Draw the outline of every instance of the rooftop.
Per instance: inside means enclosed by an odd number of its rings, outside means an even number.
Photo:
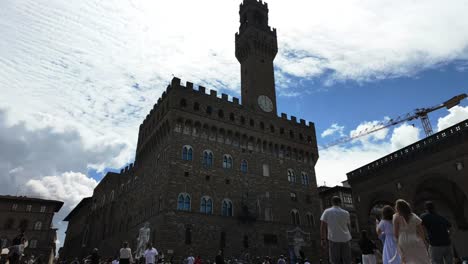
[[[36,198],[24,196],[18,196],[4,195],[0,195],[0,200],[20,201],[29,202],[39,203],[43,204],[45,203],[50,204],[54,204],[55,206],[55,212],[57,212],[60,210],[64,203],[63,201],[52,200],[46,199]]]

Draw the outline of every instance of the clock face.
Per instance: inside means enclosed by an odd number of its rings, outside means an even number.
[[[258,104],[261,109],[265,112],[271,112],[273,109],[273,104],[270,98],[264,95],[260,95],[258,98]]]

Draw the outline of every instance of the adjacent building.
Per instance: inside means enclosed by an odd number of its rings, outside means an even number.
[[[453,246],[457,254],[461,257],[468,257],[468,248],[465,243],[468,239],[468,119],[387,155],[375,161],[361,167],[347,174],[349,183],[352,187],[354,202],[356,206],[360,227],[371,230],[375,228],[376,213],[380,211],[383,205],[394,205],[395,201],[400,198],[407,200],[418,215],[424,211],[424,203],[428,200],[433,201],[439,213],[449,219],[453,226],[451,233]]]
[[[342,208],[348,211],[350,215],[350,229],[353,240],[352,241],[352,247],[353,255],[358,256],[360,255],[360,250],[358,245],[358,241],[360,237],[360,233],[359,224],[357,216],[356,208],[354,204],[351,187],[346,183],[348,182],[343,182],[343,186],[333,186],[335,187],[322,186],[318,187],[318,189],[320,200],[320,207],[322,212],[326,209],[332,206],[331,201],[332,197],[336,196],[341,198],[342,204]]]
[[[244,0],[240,6],[240,28],[235,37],[235,55],[240,63],[242,101],[200,86],[196,87],[191,82],[181,83],[181,79],[173,78],[170,84],[139,127],[135,162],[118,173],[108,173],[95,189],[92,197],[85,200],[65,219],[70,224],[63,251],[65,259],[82,256],[92,248],[99,248],[102,255],[113,255],[124,241],[129,241],[132,248],[136,248],[140,228],[147,222],[151,228],[150,239],[160,251],[177,259],[191,252],[212,260],[219,249],[223,250],[225,256],[246,259],[258,256],[286,254],[292,258],[319,256],[319,226],[320,206],[314,169],[318,156],[314,123],[281,113],[278,117],[273,62],[277,52],[277,31],[268,25],[268,5],[262,1]]]
[[[36,258],[40,256],[45,263],[52,263],[55,257],[56,243],[56,229],[52,225],[52,221],[54,214],[58,212],[64,203],[60,201],[33,198],[22,196],[8,196],[0,195],[0,236],[1,248],[5,248],[11,246],[14,238],[23,232],[28,242],[28,246],[25,250],[24,255],[29,256],[34,255]]]

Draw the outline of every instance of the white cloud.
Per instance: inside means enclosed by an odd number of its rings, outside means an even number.
[[[465,107],[461,106],[456,106],[450,109],[449,110],[449,114],[445,116],[438,119],[437,126],[437,131],[440,131],[466,119],[468,119],[468,106]]]
[[[403,147],[413,143],[420,139],[421,130],[405,123],[391,130],[390,137],[386,136],[390,132],[390,128],[385,131],[379,131],[375,137],[371,133],[368,137],[373,136],[373,140],[369,138],[361,140],[356,140],[350,145],[342,145],[336,146],[320,151],[320,157],[316,166],[316,172],[318,185],[322,185],[325,183],[330,186],[341,185],[342,181],[346,180],[346,173],[354,170]],[[357,127],[354,131],[358,131],[364,128],[372,126],[380,121],[371,121],[369,122],[364,122]]]
[[[344,136],[343,132],[344,128],[344,126],[340,126],[336,123],[334,123],[327,129],[322,132],[321,136],[322,138],[333,135],[333,134],[338,133],[339,136]]]
[[[26,182],[24,192],[29,195],[39,197],[64,201],[65,208],[63,210],[68,212],[76,206],[84,197],[88,197],[92,195],[94,189],[97,185],[97,181],[81,173],[71,172],[66,172],[56,176],[47,176],[37,179],[31,179]]]
[[[92,145],[100,141],[125,141],[133,150],[139,125],[170,80],[172,74],[211,88],[222,89],[237,93],[239,89],[239,65],[234,56],[234,34],[238,29],[238,4],[242,1],[190,1],[186,0],[158,1],[135,0],[127,1],[99,1],[95,0],[69,1],[51,0],[45,5],[33,0],[17,1],[0,1],[0,83],[0,107],[9,108],[16,120],[25,120],[28,127],[53,126],[56,130],[71,127],[78,130],[85,144]],[[328,84],[334,81],[349,79],[361,81],[411,75],[419,71],[455,60],[461,62],[468,60],[468,20],[464,19],[468,7],[463,0],[451,0],[449,4],[440,0],[416,1],[331,0],[321,1],[298,0],[293,3],[287,1],[269,0],[270,24],[278,28],[279,52],[276,61],[278,94],[282,96],[297,96],[305,93],[296,89],[302,85],[295,77],[308,79],[320,76]]]

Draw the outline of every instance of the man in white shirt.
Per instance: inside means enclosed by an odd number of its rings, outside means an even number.
[[[145,261],[146,264],[155,264],[158,262],[156,262],[158,254],[157,250],[154,248],[151,242],[148,242],[147,244],[147,248],[144,253]]]
[[[195,259],[191,253],[187,258],[186,261],[187,259],[187,264],[194,264]]]
[[[348,212],[340,207],[341,203],[341,199],[335,195],[332,199],[332,206],[324,211],[321,217],[321,237],[322,247],[326,248],[327,242],[328,241],[330,264],[351,264],[351,253],[350,242],[351,238],[350,229],[350,217]]]

